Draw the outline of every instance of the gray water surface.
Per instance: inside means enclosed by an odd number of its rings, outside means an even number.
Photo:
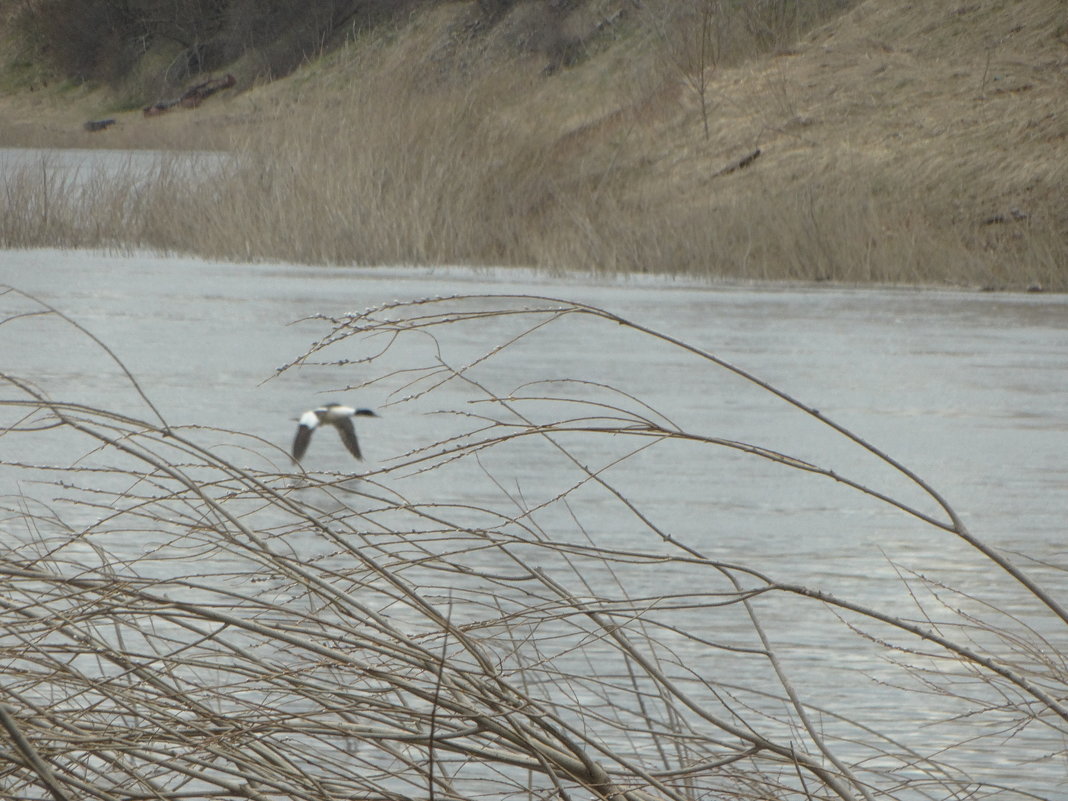
[[[227,161],[227,156],[217,152],[200,151],[182,152],[150,150],[58,149],[12,148],[0,147],[0,179],[11,180],[20,176],[67,190],[117,179],[128,180],[135,186],[164,171],[171,175],[184,175],[217,169]]]
[[[378,408],[382,418],[358,421],[369,470],[442,437],[452,423],[427,412],[468,403],[470,388],[450,384],[425,402],[401,403],[386,381],[353,396],[342,389],[370,378],[375,366],[297,369],[265,381],[329,330],[321,320],[294,322],[316,314],[336,316],[395,300],[472,293],[546,295],[593,304],[697,346],[762,378],[853,431],[927,480],[951,503],[975,536],[1006,552],[1064,603],[1068,598],[1065,516],[1068,503],[1068,297],[908,290],[710,286],[655,280],[556,279],[506,271],[320,268],[44,251],[0,251],[0,281],[60,309],[113,349],[170,425],[209,425],[262,437],[261,456],[282,466],[299,412],[330,399]],[[948,602],[981,611],[989,604],[1017,616],[1063,654],[1068,652],[1068,631],[966,543],[840,485],[723,449],[675,442],[635,455],[612,473],[613,479],[661,527],[713,558],[749,565],[779,579],[826,590],[902,614],[916,614],[901,572],[910,570],[964,593]],[[687,432],[769,447],[831,468],[937,516],[939,507],[900,476],[802,413],[732,375],[662,342],[598,322],[577,319],[541,329],[477,374],[502,396],[532,381],[570,379],[610,384],[647,403]],[[895,692],[885,656],[860,645],[848,630],[801,618],[790,603],[768,601],[761,609],[807,697],[930,752],[960,742],[960,728],[945,731],[933,722],[968,713],[954,698]],[[54,316],[13,318],[0,328],[2,371],[29,379],[54,397],[109,408],[151,421],[153,414],[101,349]],[[954,748],[946,757],[975,777],[1057,799],[1068,798],[1064,731],[1036,726]],[[567,480],[551,457],[490,457],[489,469],[533,505],[559,492]],[[574,512],[591,534],[618,547],[649,548],[649,530],[577,493]],[[460,364],[509,336],[507,322],[440,332],[440,343]],[[430,493],[450,501],[483,502],[497,491],[474,474],[462,481],[415,476],[407,492]],[[313,440],[306,468],[347,471],[354,465],[329,431]],[[628,577],[634,594],[686,587],[688,576],[637,571]],[[33,305],[10,294],[0,297],[2,320]],[[0,495],[27,491],[11,470],[2,470]],[[547,512],[543,524],[572,538],[571,522]],[[584,450],[591,463],[609,460],[617,444]],[[995,732],[998,721],[976,719],[971,735]],[[696,629],[710,623],[680,614],[678,626]]]

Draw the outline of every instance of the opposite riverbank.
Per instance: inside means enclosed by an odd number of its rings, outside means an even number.
[[[860,2],[804,29],[784,16],[763,36],[758,19],[724,3],[591,2],[579,4],[418,3],[404,19],[347,33],[278,80],[267,80],[246,58],[231,65],[239,83],[195,108],[146,119],[138,108],[159,98],[101,86],[10,81],[1,99],[0,145],[221,149],[241,154],[231,167],[204,177],[162,170],[149,187],[115,178],[66,185],[36,168],[6,177],[0,247],[95,247],[193,254],[209,258],[336,264],[476,264],[756,279],[945,285],[1009,290],[1068,289],[1068,94],[1068,28],[1057,0],[959,5]],[[98,134],[81,130],[83,121],[106,117],[117,122]]]

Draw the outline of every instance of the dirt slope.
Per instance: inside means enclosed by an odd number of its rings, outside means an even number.
[[[520,3],[488,25],[477,3],[454,3],[412,17],[409,25],[370,47],[361,39],[278,82],[226,91],[197,109],[146,121],[136,112],[108,114],[106,94],[81,90],[22,92],[0,98],[0,145],[219,147],[241,139],[240,134],[341,102],[343,88],[367,76],[369,58],[411,75],[428,97],[446,86],[488,86],[495,70],[527,73],[521,94],[507,81],[493,113],[513,125],[539,128],[559,169],[555,186],[614,204],[610,212],[600,207],[583,226],[600,232],[594,252],[546,253],[546,246],[483,256],[505,262],[558,264],[578,258],[622,269],[653,269],[754,277],[951,283],[995,287],[1068,288],[1068,20],[1062,0],[987,0],[917,3],[900,0],[866,0],[788,45],[754,58],[702,59],[667,48],[669,28],[630,0],[590,1],[545,22],[544,4]],[[100,135],[83,132],[83,120],[112,115],[119,123]],[[554,218],[555,239],[568,239]]]

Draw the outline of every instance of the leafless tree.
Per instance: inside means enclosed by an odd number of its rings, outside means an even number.
[[[319,364],[346,380],[392,392],[397,407],[433,401],[447,387],[460,389],[468,402],[444,412],[441,436],[362,476],[300,473],[277,448],[252,436],[165,421],[125,367],[118,369],[147,405],[141,418],[51,395],[6,364],[0,411],[0,469],[38,490],[4,498],[0,530],[0,728],[0,793],[11,798],[594,798],[613,799],[974,797],[978,789],[938,760],[844,715],[812,706],[763,618],[766,599],[791,597],[798,617],[832,612],[859,640],[903,657],[936,659],[994,691],[1019,723],[1068,733],[1063,655],[1010,617],[989,650],[964,628],[984,626],[975,617],[949,623],[877,609],[719,558],[661,525],[613,480],[613,467],[673,443],[733,454],[850,489],[928,527],[932,536],[962,539],[1059,626],[1068,621],[1056,598],[1016,564],[971,534],[956,511],[930,483],[818,410],[706,350],[594,306],[552,298],[476,296],[395,303],[323,322],[324,336],[282,371]],[[730,375],[803,414],[903,476],[935,506],[932,512],[798,455],[677,425],[622,388],[569,377],[499,390],[496,377],[515,374],[524,344],[548,326],[571,325],[603,349],[621,335],[650,338],[697,369]],[[564,489],[536,503],[508,483],[497,458],[551,457]],[[573,504],[586,491],[602,497],[604,516],[619,511],[646,535],[643,546],[623,547],[576,516]],[[1,331],[61,313],[10,291]],[[679,610],[740,624],[716,633],[678,625]],[[453,471],[483,477],[499,493],[457,494]],[[507,323],[511,332],[496,342],[466,335],[491,321]],[[72,456],[65,465],[32,456],[58,441]],[[638,588],[636,570],[687,578]],[[606,462],[588,456],[604,443],[625,444]],[[739,673],[708,669],[721,658],[749,666]],[[959,684],[938,690],[961,695],[961,715],[974,712]]]

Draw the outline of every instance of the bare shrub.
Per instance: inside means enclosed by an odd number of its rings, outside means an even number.
[[[329,363],[340,378],[390,388],[403,403],[431,400],[448,384],[465,388],[470,403],[442,412],[445,435],[364,476],[296,474],[282,453],[250,436],[166,422],[142,392],[143,420],[49,395],[12,371],[3,372],[3,469],[44,492],[16,494],[4,500],[0,645],[4,668],[0,721],[10,740],[0,761],[0,783],[11,797],[430,798],[596,797],[601,799],[1010,797],[1010,788],[986,787],[944,765],[941,746],[917,750],[845,713],[811,706],[787,650],[769,632],[770,602],[787,600],[795,622],[832,612],[866,644],[907,662],[899,676],[920,675],[932,691],[953,698],[956,715],[1009,714],[1017,727],[1040,726],[1068,734],[1063,656],[1014,615],[998,615],[999,632],[920,576],[907,577],[917,607],[906,614],[865,605],[708,554],[708,544],[665,530],[623,490],[612,468],[676,444],[759,460],[784,476],[799,472],[848,488],[926,526],[932,536],[965,540],[1058,632],[1068,620],[1055,598],[1016,565],[975,537],[933,485],[818,411],[706,351],[596,308],[554,298],[464,297],[393,304],[325,322],[323,339],[285,369]],[[577,380],[494,389],[503,376],[522,376],[521,348],[546,326],[571,324],[602,344],[622,336],[649,337],[695,370],[734,378],[870,455],[918,491],[916,503],[792,454],[676,425],[625,391]],[[563,489],[534,505],[510,484],[507,465],[535,453],[549,453]],[[8,327],[58,312],[8,291]],[[614,543],[608,520],[640,528],[643,545],[623,549]],[[505,342],[469,336],[491,317],[515,324]],[[597,520],[578,520],[569,504],[590,491],[602,499]],[[69,450],[70,464],[51,464],[32,455],[50,438]],[[499,491],[456,494],[456,470]],[[680,628],[675,614],[695,610],[704,624]],[[655,592],[632,582],[653,570]],[[826,669],[847,655],[823,652]]]
[[[313,2],[278,2],[267,4],[250,0],[233,0],[228,6],[220,35],[224,51],[224,61],[231,63],[251,54],[258,57],[261,64],[261,75],[269,79],[287,75],[300,64],[320,56],[328,42],[345,22],[355,23],[355,16],[365,23],[375,18],[366,3],[355,4],[347,0],[317,0]]]
[[[129,44],[144,29],[126,7],[106,0],[92,0],[77,4],[76,8],[64,0],[45,0],[28,5],[16,18],[16,23],[32,41],[36,41],[46,60],[67,77],[80,82],[95,80],[114,81],[132,66],[135,56]]]
[[[137,0],[120,3],[109,0],[74,2],[67,0],[44,0],[28,4],[17,12],[18,24],[39,41],[39,55],[67,77],[80,81],[103,81],[114,84],[124,81],[142,58],[165,43],[178,47],[178,54],[165,69],[163,78],[171,88],[202,72],[218,69],[251,53],[258,53],[270,78],[287,74],[303,61],[321,53],[327,41],[355,19],[371,25],[420,4],[421,0],[402,2],[356,2],[352,0],[278,0],[253,3],[242,0]]]

